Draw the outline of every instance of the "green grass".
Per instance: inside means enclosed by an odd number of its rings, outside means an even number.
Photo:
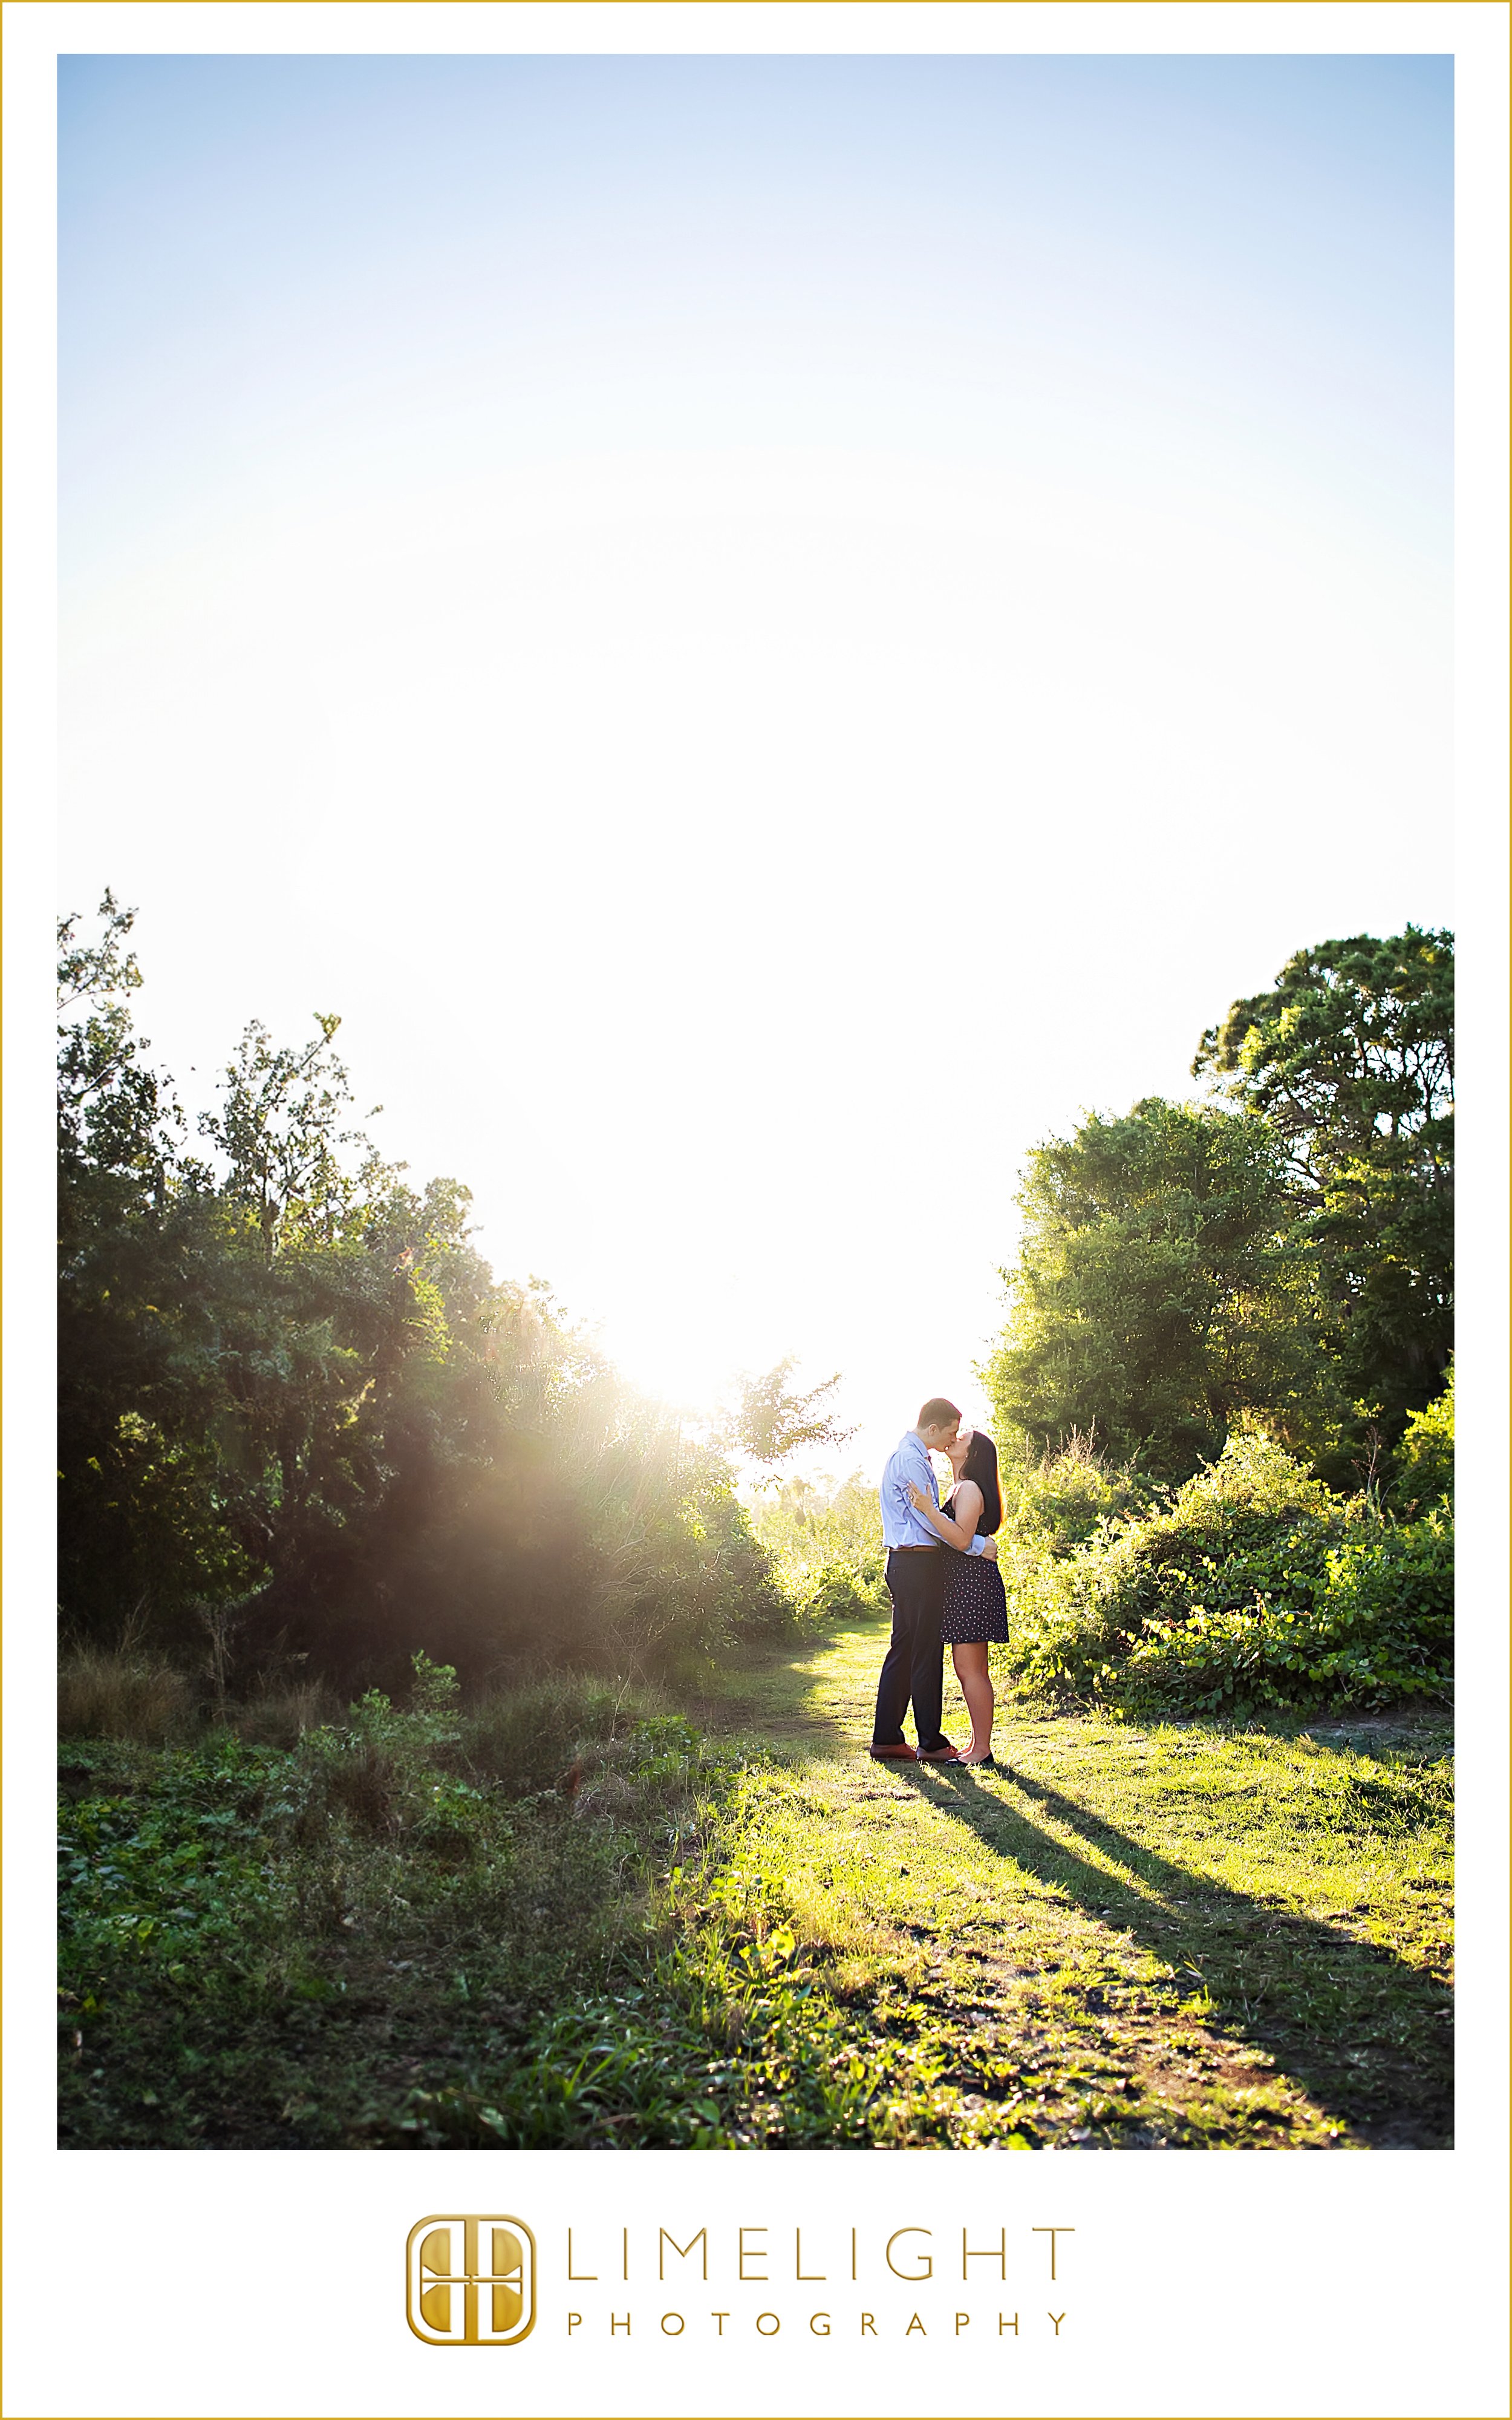
[[[873,1765],[856,1757],[883,1635],[867,1624],[762,1677],[738,1710],[749,1721],[787,1705],[794,1763],[745,1782],[728,1873],[760,1876],[810,1965],[891,2057],[893,2134],[873,2113],[873,2139],[1150,2146],[1443,2144],[1449,2131],[1450,1761],[1443,1724],[1358,1719],[1347,1728],[1216,1730],[1011,1714],[996,1734],[997,1776],[941,1768]],[[831,1752],[847,1730],[854,1753]]]
[[[560,1682],[460,1716],[433,1683],[413,1714],[359,1708],[347,1727],[279,1750],[224,1737],[162,1751],[97,1741],[67,1750],[64,2141],[76,2145],[326,2148],[536,2145],[1131,2147],[1432,2146],[1449,2141],[1450,1772],[1446,1726],[1425,1718],[1226,1730],[1010,1713],[996,1738],[999,1776],[870,1763],[863,1752],[885,1627],[870,1621],[806,1646],[736,1655],[692,1722],[651,1699]]]

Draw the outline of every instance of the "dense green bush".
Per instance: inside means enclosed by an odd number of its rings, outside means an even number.
[[[1339,1500],[1273,1441],[1252,1436],[1231,1439],[1221,1457],[1188,1481],[1163,1509],[1104,1528],[1067,1558],[1018,1556],[1009,1566],[1019,1631],[1017,1662],[1028,1682],[1138,1712],[1247,1714],[1267,1709],[1377,1704],[1445,1690],[1452,1671],[1453,1525],[1446,1507],[1407,1524],[1381,1518],[1365,1497]]]
[[[1423,1410],[1412,1415],[1393,1458],[1392,1498],[1403,1510],[1411,1511],[1446,1499],[1452,1503],[1454,1485],[1455,1407],[1454,1373],[1452,1366],[1443,1392]]]
[[[1091,1539],[1103,1525],[1137,1514],[1161,1500],[1162,1489],[1135,1470],[1113,1465],[1097,1450],[1095,1434],[1073,1431],[1063,1448],[1035,1456],[1026,1445],[1019,1458],[1006,1452],[1000,1463],[1004,1512],[1001,1551],[1020,1547],[1061,1557]]]
[[[798,1622],[809,1628],[888,1615],[891,1607],[886,1581],[886,1557],[879,1544],[875,1551],[850,1558],[836,1558],[811,1569],[794,1605]]]
[[[1347,1541],[1328,1553],[1321,1585],[1313,1585],[1311,1606],[1257,1596],[1251,1609],[1196,1607],[1185,1621],[1151,1622],[1134,1644],[1119,1677],[1130,1704],[1159,1710],[1243,1714],[1270,1709],[1379,1706],[1419,1696],[1443,1695],[1452,1673],[1453,1532],[1450,1521],[1438,1511],[1417,1523]]]

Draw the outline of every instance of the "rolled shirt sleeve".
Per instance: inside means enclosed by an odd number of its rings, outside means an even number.
[[[910,1474],[900,1466],[901,1458],[895,1454],[885,1470],[881,1490],[884,1535],[888,1544],[909,1543],[920,1524],[909,1498],[907,1490]]]

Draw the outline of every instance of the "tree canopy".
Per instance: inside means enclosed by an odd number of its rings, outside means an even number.
[[[216,1105],[198,1119],[203,1156],[186,1148],[187,1119],[131,1024],[140,972],[127,946],[132,917],[107,895],[93,939],[70,918],[59,930],[59,1421],[61,1610],[72,1632],[107,1637],[134,1622],[165,1640],[235,1639],[243,1657],[293,1652],[344,1681],[404,1669],[417,1646],[473,1672],[523,1654],[644,1664],[778,1609],[766,1567],[718,1455],[685,1442],[655,1407],[637,1404],[539,1287],[497,1280],[470,1241],[468,1188],[452,1178],[412,1187],[355,1125],[332,1014],[304,1044],[283,1046],[254,1022],[222,1073]]]
[[[1193,1068],[1285,1142],[1294,1197],[1317,1248],[1320,1281],[1334,1312],[1331,1342],[1344,1392],[1394,1434],[1439,1391],[1453,1350],[1454,961],[1452,934],[1409,926],[1388,940],[1356,936],[1300,951],[1285,965],[1271,990],[1239,1001],[1202,1038]]]
[[[1046,1448],[1076,1433],[1095,1435],[1103,1450],[1165,1477],[1180,1476],[1217,1453],[1236,1419],[1264,1407],[1294,1444],[1319,1438],[1324,1419],[1308,1259],[1288,1214],[1282,1147],[1261,1126],[1213,1105],[1196,1107],[1150,1097],[1121,1118],[1088,1117],[1072,1137],[1033,1150],[1019,1198],[1025,1226],[1017,1266],[1004,1273],[1010,1291],[1009,1326],[986,1373],[999,1419]]]
[[[1045,1449],[1093,1430],[1107,1452],[1180,1478],[1217,1452],[1235,1423],[1258,1422],[1335,1481],[1350,1483],[1440,1391],[1453,1349],[1453,939],[1411,926],[1385,941],[1360,935],[1296,952],[1269,991],[1238,1001],[1200,1040],[1193,1073],[1210,1078],[1211,1097],[1194,1105],[1145,1099],[1122,1118],[1097,1115],[1031,1154],[1020,1199],[1025,1232],[1009,1284],[1009,1324],[987,1373],[1001,1419]]]

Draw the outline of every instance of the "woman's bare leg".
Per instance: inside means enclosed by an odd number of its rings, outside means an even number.
[[[980,1761],[991,1753],[995,1695],[990,1679],[988,1648],[986,1642],[964,1642],[952,1645],[952,1660],[971,1721],[971,1737],[961,1755],[969,1761]]]

